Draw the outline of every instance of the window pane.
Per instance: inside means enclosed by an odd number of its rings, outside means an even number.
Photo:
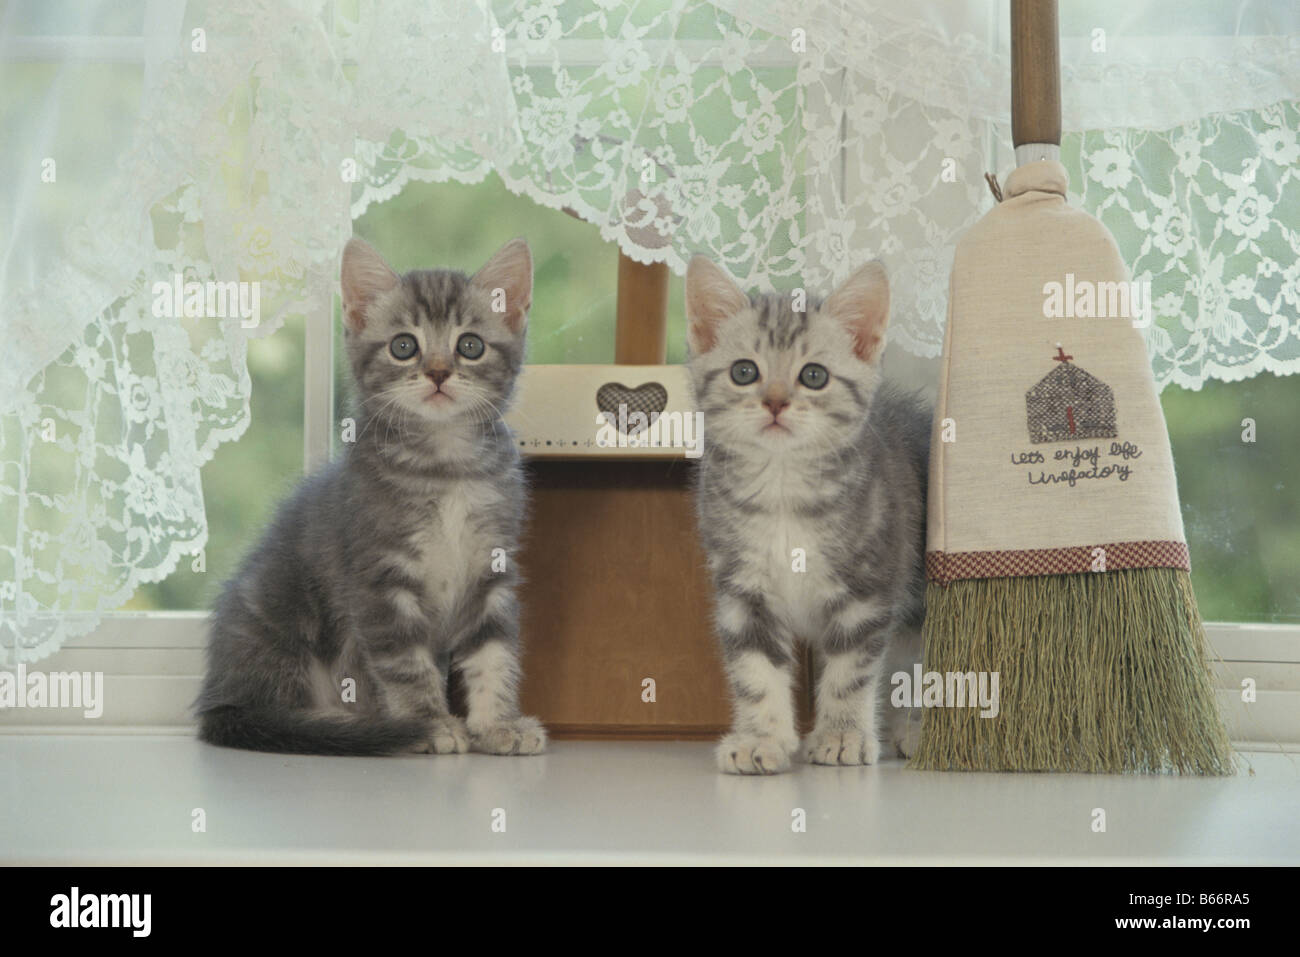
[[[1300,622],[1300,489],[1293,478],[1300,473],[1300,448],[1296,420],[1300,404],[1300,376],[1284,377],[1262,374],[1250,380],[1236,383],[1209,382],[1197,393],[1170,385],[1161,396],[1170,432],[1185,526],[1193,565],[1192,577],[1203,619],[1219,621]],[[1247,429],[1254,422],[1254,442]]]

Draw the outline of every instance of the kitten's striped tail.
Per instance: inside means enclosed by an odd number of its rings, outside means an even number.
[[[385,755],[412,751],[417,743],[429,733],[428,723],[419,719],[371,718],[362,719],[345,716],[315,716],[300,714],[273,714],[229,706],[220,706],[203,712],[200,716],[199,739],[215,745],[263,752],[323,755]]]

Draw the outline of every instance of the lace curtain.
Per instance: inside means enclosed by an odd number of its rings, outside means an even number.
[[[887,261],[896,293],[892,343],[922,357],[939,352],[952,244],[991,204],[982,173],[1010,169],[1006,4],[928,0],[883,9],[865,2],[741,2],[737,0],[440,0],[439,4],[324,0],[245,0],[60,4],[11,0],[0,23],[0,89],[6,136],[0,151],[0,222],[6,223],[0,295],[0,663],[40,659],[204,545],[207,532],[199,470],[221,442],[237,439],[249,423],[248,343],[295,315],[328,316],[338,253],[356,215],[415,180],[478,181],[495,169],[510,188],[550,207],[572,209],[638,261],[665,261],[680,272],[693,252],[711,253],[747,284],[825,289],[870,255]],[[1158,382],[1185,385],[1300,369],[1300,278],[1298,274],[1300,17],[1290,2],[1167,2],[1063,5],[1063,155],[1078,201],[1110,226],[1137,278],[1152,282],[1156,322],[1147,332]],[[154,284],[182,279],[257,284],[259,316],[170,316]]]

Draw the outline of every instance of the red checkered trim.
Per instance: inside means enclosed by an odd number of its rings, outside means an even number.
[[[956,580],[1001,577],[1026,577],[1040,575],[1093,572],[1097,549],[1104,551],[1105,571],[1137,568],[1168,567],[1190,571],[1190,559],[1187,544],[1175,541],[1144,541],[1050,549],[946,553],[932,550],[926,554],[926,570],[929,580],[945,585]]]

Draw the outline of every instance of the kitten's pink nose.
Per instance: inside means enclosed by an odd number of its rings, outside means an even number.
[[[790,405],[788,398],[781,396],[770,396],[763,399],[762,403],[771,413],[774,419],[778,417],[781,411]]]
[[[451,374],[451,370],[443,367],[435,367],[426,373],[432,380],[436,387],[440,387],[442,383],[448,379]]]

